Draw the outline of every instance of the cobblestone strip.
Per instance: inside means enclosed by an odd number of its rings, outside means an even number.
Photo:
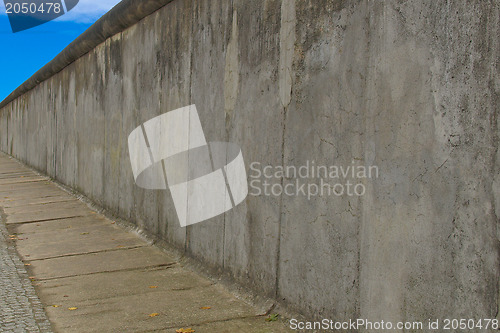
[[[15,244],[11,241],[9,241],[3,212],[0,208],[1,219],[0,224],[0,332],[18,333],[36,333],[34,332],[47,333],[52,332],[50,324],[46,316],[42,305],[32,285],[27,272],[15,249]]]

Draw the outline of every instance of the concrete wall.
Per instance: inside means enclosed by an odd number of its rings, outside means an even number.
[[[282,0],[176,0],[112,37],[1,109],[0,121],[0,149],[81,192],[116,215],[130,221],[218,271],[229,273],[235,280],[310,317],[342,320],[361,317],[373,320],[426,320],[430,318],[495,318],[499,311],[500,162],[499,139],[500,71],[499,56],[500,14],[498,2],[479,0],[434,1]],[[135,186],[127,149],[127,135],[136,127],[155,116],[196,103],[208,140],[239,143],[248,168],[253,161],[266,165],[302,165],[311,160],[320,165],[351,165],[352,161],[380,167],[380,178],[365,181],[367,193],[361,197],[249,196],[243,204],[222,216],[181,229],[168,191],[147,191]],[[295,182],[287,177],[276,182]]]

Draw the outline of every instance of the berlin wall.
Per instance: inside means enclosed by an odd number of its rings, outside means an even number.
[[[500,262],[500,153],[499,149],[500,61],[500,3],[493,1],[245,0],[124,0],[0,105],[0,149],[84,195],[97,204],[204,265],[213,275],[224,274],[259,295],[275,299],[288,308],[313,319],[422,320],[433,318],[498,318]],[[134,183],[127,139],[132,131],[154,117],[190,105],[196,105],[205,136],[212,141],[230,142],[241,146],[249,184],[249,194],[243,202],[222,215],[194,225],[181,228],[169,190],[144,190]]]

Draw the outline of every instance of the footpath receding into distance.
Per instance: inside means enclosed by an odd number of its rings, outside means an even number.
[[[265,310],[256,308],[237,298],[216,283],[183,267],[173,255],[160,250],[133,233],[126,231],[114,222],[95,212],[78,199],[64,191],[46,178],[38,175],[11,158],[0,154],[0,206],[3,210],[10,237],[15,243],[55,332],[173,332],[182,328],[191,328],[197,332],[226,332],[271,333],[288,331],[283,320],[266,322]]]

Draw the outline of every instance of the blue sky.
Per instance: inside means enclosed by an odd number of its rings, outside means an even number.
[[[31,29],[16,33],[12,33],[8,18],[5,13],[4,1],[0,1],[0,40],[2,47],[2,52],[0,52],[1,75],[0,84],[0,102],[14,90],[52,59],[69,44],[121,0],[80,0],[79,4],[71,11],[55,20]]]

